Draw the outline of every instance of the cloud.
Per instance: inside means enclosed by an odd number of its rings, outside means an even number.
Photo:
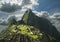
[[[35,7],[33,6],[38,6],[39,5],[38,0],[23,0],[21,5],[22,7],[22,9],[26,9],[30,8],[30,9],[34,10]]]
[[[54,14],[49,17],[55,19],[60,19],[60,13],[54,13]]]
[[[50,21],[55,25],[56,24],[60,24],[60,13],[53,13],[53,15],[49,16]]]
[[[5,3],[3,2],[9,3],[10,1],[11,4],[16,3],[14,4],[18,4],[22,6],[22,8],[28,8],[33,9],[35,7],[33,6],[39,5],[38,0],[3,0],[0,2]]]
[[[26,5],[31,4],[31,1],[29,0],[22,0],[22,5],[21,3],[22,6]]]
[[[60,17],[60,13],[54,13],[53,16],[57,18]]]
[[[4,2],[9,3],[13,4],[13,3],[21,5],[21,1],[23,0],[1,0],[1,3],[6,3]]]
[[[38,11],[33,11],[35,14],[36,15],[39,17],[44,17],[45,18],[49,17],[49,13],[46,11],[36,12]]]

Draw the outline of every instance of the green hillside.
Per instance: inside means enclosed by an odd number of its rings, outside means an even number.
[[[18,25],[13,25],[5,30],[1,32],[0,38],[0,42],[53,42],[54,41],[55,42],[55,39],[53,37],[49,36],[46,34],[45,34],[38,29],[33,26],[25,25],[21,24],[21,25],[16,26]]]

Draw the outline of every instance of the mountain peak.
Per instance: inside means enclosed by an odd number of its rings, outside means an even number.
[[[31,11],[33,10],[29,9],[26,11],[33,12]]]
[[[22,18],[23,22],[26,24],[28,24],[28,20],[33,18],[34,16],[34,14],[31,9],[28,9],[25,13],[23,17]]]

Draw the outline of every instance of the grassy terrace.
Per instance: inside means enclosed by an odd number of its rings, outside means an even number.
[[[29,37],[35,40],[38,40],[39,38],[39,34],[41,34],[41,36],[44,34],[40,33],[40,31],[32,26],[22,25],[17,25],[19,26],[13,25],[12,26],[8,28],[1,33],[0,39],[3,38],[7,37],[7,39],[10,38],[8,39],[12,38],[12,35],[17,34],[21,34]]]
[[[18,41],[18,42],[26,42],[27,39],[27,42],[40,42],[40,41],[46,41],[46,42],[49,42],[49,41],[52,42],[53,38],[51,38],[51,36],[48,36],[41,32],[41,31],[36,28],[34,26],[25,25],[21,24],[17,26],[17,25],[13,25],[5,29],[7,29],[2,31],[2,33],[0,34],[0,40],[5,39],[5,40],[11,40],[9,42],[12,42],[12,40],[11,39],[13,39],[13,42],[15,42]],[[3,42],[5,42],[4,40]],[[18,38],[21,38],[21,39]],[[15,40],[17,40],[15,41]],[[29,41],[29,40],[31,40]],[[19,41],[20,40],[20,41]],[[24,40],[25,40],[25,41]],[[7,41],[8,42],[8,41]]]

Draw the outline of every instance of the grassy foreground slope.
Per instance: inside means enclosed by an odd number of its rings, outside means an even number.
[[[0,42],[55,42],[55,39],[53,37],[49,36],[46,34],[45,34],[39,30],[34,27],[35,26],[31,26],[20,24],[22,25],[20,25],[16,26],[18,25],[13,25],[7,28],[6,30],[2,31],[1,35],[0,36]]]

